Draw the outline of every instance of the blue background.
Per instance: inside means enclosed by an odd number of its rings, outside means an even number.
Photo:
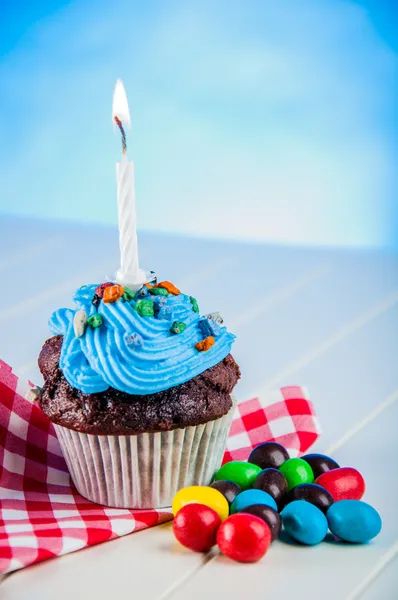
[[[185,2],[176,0],[143,2],[127,0],[8,2],[1,0],[0,73],[0,214],[116,224],[115,163],[120,155],[120,138],[112,132],[111,111],[113,88],[117,78],[123,78],[129,100],[133,128],[128,133],[129,156],[135,161],[139,226],[144,229],[251,240],[337,245],[398,246],[397,163],[397,10],[395,1],[278,0],[218,1]]]

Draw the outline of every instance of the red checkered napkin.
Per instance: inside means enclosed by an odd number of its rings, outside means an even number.
[[[113,509],[94,504],[79,495],[71,482],[52,424],[38,407],[24,398],[29,386],[17,378],[8,365],[0,361],[0,575],[32,564],[137,531],[171,519],[171,514],[166,511]],[[320,428],[311,403],[301,387],[286,387],[265,396],[241,403],[233,420],[224,460],[247,459],[250,450],[260,442],[275,440],[286,446],[293,457],[308,450],[319,436]]]

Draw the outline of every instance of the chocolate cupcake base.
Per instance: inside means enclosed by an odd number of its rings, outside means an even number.
[[[73,481],[80,494],[93,502],[113,507],[136,509],[163,508],[171,506],[173,498],[177,491],[183,487],[193,485],[208,485],[221,464],[234,409],[234,405],[229,412],[222,417],[204,424],[161,432],[132,435],[95,435],[78,432],[55,424],[55,429]]]

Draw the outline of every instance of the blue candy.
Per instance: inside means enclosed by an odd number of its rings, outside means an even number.
[[[220,327],[216,321],[212,317],[208,316],[200,320],[198,324],[201,331],[205,337],[212,336],[217,337],[220,333]]]
[[[275,510],[278,511],[277,505],[274,499],[271,495],[264,491],[256,489],[249,489],[242,492],[236,496],[231,505],[230,510],[231,514],[243,511],[246,507],[257,504],[261,504],[269,506]]]
[[[371,505],[359,500],[341,500],[333,504],[328,510],[326,514],[330,529],[335,536],[347,542],[358,543],[366,543],[372,539],[380,533],[382,526],[382,521],[380,515]]]
[[[295,540],[307,545],[314,545],[320,543],[325,537],[328,530],[328,522],[325,515],[319,508],[312,504],[303,500],[298,500],[292,502],[285,507],[281,513],[282,521],[284,528],[289,534]]]

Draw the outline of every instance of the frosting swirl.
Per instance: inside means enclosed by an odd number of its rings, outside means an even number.
[[[109,303],[101,301],[96,304],[92,302],[98,284],[79,287],[73,298],[77,306],[75,310],[61,308],[52,314],[49,325],[53,333],[63,335],[63,341],[59,366],[70,385],[88,394],[102,392],[111,387],[129,394],[146,395],[162,391],[186,382],[223,360],[230,352],[235,336],[227,331],[226,327],[216,327],[214,343],[206,352],[199,352],[195,346],[206,337],[206,319],[194,311],[192,299],[185,294],[162,296],[145,296],[158,305],[155,316],[141,316],[137,310],[138,296],[130,301],[124,297]],[[94,327],[88,325],[83,335],[77,338],[74,328],[74,318],[77,311],[84,309],[88,318],[99,313],[102,318],[102,325]],[[186,327],[179,333],[172,333],[171,328],[175,321],[185,323]]]

